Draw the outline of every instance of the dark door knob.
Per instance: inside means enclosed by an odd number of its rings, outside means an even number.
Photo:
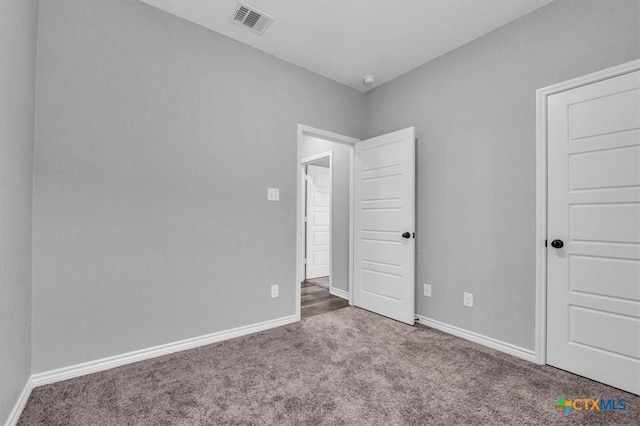
[[[563,241],[561,240],[555,239],[557,240],[553,240],[551,244],[552,247],[558,249],[562,248],[564,245]]]
[[[411,234],[408,232],[404,232],[402,235],[403,238],[408,239],[410,238]]]

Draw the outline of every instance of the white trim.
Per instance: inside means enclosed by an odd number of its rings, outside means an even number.
[[[354,197],[355,191],[355,142],[354,145],[350,150],[350,159],[349,166],[351,171],[350,175],[349,190],[349,236],[349,259],[348,278],[349,288],[348,292],[349,296],[348,299],[351,306],[354,304],[354,270],[355,266],[354,261],[354,217],[355,201]]]
[[[539,89],[537,93],[536,109],[537,113],[536,122],[536,228],[536,267],[535,332],[535,363],[546,364],[546,281],[547,263],[545,242],[547,238],[547,154],[546,131],[547,126],[546,95]]]
[[[327,131],[309,126],[300,124],[298,124],[298,136],[305,135],[315,137],[322,139],[329,140],[334,142],[353,145],[361,140],[355,138]]]
[[[322,153],[301,159],[301,165],[306,165],[309,163],[311,163],[326,157],[329,157],[331,161],[332,159],[332,151],[327,151]]]
[[[31,380],[32,386],[36,387],[93,373],[132,363],[165,355],[214,343],[250,334],[293,323],[298,321],[295,315],[289,316],[235,328],[198,337],[183,340],[127,353],[69,366],[32,375]]]
[[[496,350],[531,362],[535,362],[535,351],[527,349],[486,336],[457,327],[419,315],[415,315],[419,319],[419,323],[444,332]]]
[[[4,426],[15,426],[17,423],[25,407],[32,390],[34,387],[32,379],[32,376],[28,378],[28,379],[20,395],[7,419]]]
[[[546,343],[547,335],[546,324],[547,314],[546,310],[547,304],[547,250],[544,242],[548,239],[547,232],[547,97],[556,93],[562,92],[624,74],[640,70],[640,60],[636,60],[609,68],[583,76],[537,90],[536,95],[537,116],[536,121],[536,172],[537,176],[536,183],[536,297],[535,320],[535,363],[546,364]]]
[[[297,210],[296,219],[296,281],[295,286],[296,290],[295,305],[296,318],[300,321],[301,301],[301,294],[300,283],[304,280],[303,259],[304,238],[303,234],[304,230],[303,223],[304,218],[303,214],[304,190],[302,169],[304,164],[304,160],[314,159],[314,157],[321,158],[325,153],[313,157],[301,158],[301,146],[304,136],[309,136],[344,144],[350,146],[350,179],[349,198],[350,200],[349,209],[349,297],[350,303],[352,303],[353,281],[353,182],[354,145],[359,139],[341,135],[304,125],[298,123],[297,130],[297,162],[296,166],[297,170],[297,199],[296,206]]]
[[[333,287],[329,289],[330,294],[331,294],[344,299],[349,300],[350,296],[350,293],[344,290]]]

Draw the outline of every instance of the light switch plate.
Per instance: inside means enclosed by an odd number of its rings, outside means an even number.
[[[279,201],[279,188],[268,188],[268,201]]]

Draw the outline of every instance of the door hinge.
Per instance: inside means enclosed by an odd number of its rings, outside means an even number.
[[[545,240],[545,247],[549,246],[547,244],[547,242],[549,240]]]
[[[305,258],[303,262],[306,266],[307,263],[307,259]]]
[[[307,216],[304,217],[304,222],[306,223],[308,220]]]

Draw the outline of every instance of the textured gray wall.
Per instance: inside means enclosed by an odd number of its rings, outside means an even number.
[[[300,151],[301,159],[332,150],[333,171],[332,175],[333,179],[332,184],[332,250],[331,254],[332,270],[332,287],[349,292],[348,278],[349,270],[349,196],[350,174],[350,146],[343,144],[306,136],[302,142]]]
[[[368,93],[366,103],[366,134],[372,136],[415,125],[418,139],[417,180],[417,313],[456,326],[529,349],[534,348],[535,268],[535,90],[540,88],[640,57],[639,34],[639,1],[560,0],[537,10],[466,45],[432,61]],[[463,292],[474,293],[474,309],[463,308]],[[422,283],[433,284],[432,299],[422,296]]]
[[[31,263],[34,130],[36,61],[38,1],[28,0],[1,0],[0,5],[0,169],[1,176],[0,211],[0,421],[3,425],[24,387],[31,373]]]
[[[297,124],[301,123],[347,135],[361,136],[364,122],[364,95],[358,92],[136,1],[45,2],[41,4],[36,141],[33,268],[33,373],[295,314],[295,280]],[[266,201],[267,187],[280,187],[280,203]],[[270,284],[280,284],[280,298],[270,299]]]

